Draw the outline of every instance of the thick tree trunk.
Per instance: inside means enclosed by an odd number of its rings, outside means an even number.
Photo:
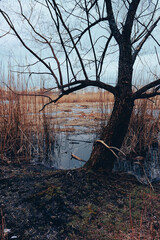
[[[132,98],[132,76],[133,68],[132,61],[131,46],[130,41],[126,41],[126,43],[124,38],[123,43],[120,47],[119,66],[118,80],[116,88],[115,97],[115,101],[112,113],[109,121],[107,125],[103,130],[103,132],[100,137],[100,140],[104,141],[104,143],[111,147],[112,146],[120,149],[122,145],[124,139],[127,132],[131,116],[133,110],[134,102]],[[100,142],[95,142],[90,158],[84,167],[90,168],[94,170],[102,169],[106,171],[111,172],[113,168],[116,157],[110,149],[105,146]]]
[[[100,138],[102,140],[109,146],[113,146],[117,148],[121,148],[123,141],[128,129],[128,127],[133,109],[133,105],[134,105],[132,100],[128,98],[126,98],[122,100],[115,100],[114,108],[109,121],[106,127],[104,128]],[[102,143],[98,142],[96,142],[93,147],[93,150],[89,160],[88,161],[85,166],[86,167],[95,170],[102,169],[106,171],[111,172],[113,168],[116,157],[115,156],[110,149],[106,148]],[[114,150],[116,154],[118,153]]]

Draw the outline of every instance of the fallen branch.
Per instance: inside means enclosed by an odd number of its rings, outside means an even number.
[[[124,155],[125,156],[126,156],[125,153],[124,153],[119,149],[115,147],[111,146],[108,146],[105,142],[101,140],[97,140],[96,142],[100,142],[101,143],[113,153],[113,156],[114,154],[116,158],[120,158],[118,156],[112,149],[114,149],[118,151]]]
[[[80,140],[72,139],[68,138],[68,140],[74,142],[79,142],[77,143],[81,142],[88,143],[92,143],[92,141]]]
[[[86,162],[86,161],[71,153],[71,157],[79,161]]]

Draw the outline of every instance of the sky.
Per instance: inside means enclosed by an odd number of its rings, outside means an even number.
[[[160,48],[156,42],[150,37],[144,46],[139,57],[137,59],[134,66],[134,74],[133,76],[135,84],[139,85],[140,82],[154,80],[160,76],[160,66],[158,62],[157,56],[155,53],[155,47],[157,52],[160,60]],[[3,72],[7,73],[8,69],[8,64],[12,65],[13,70],[23,71],[24,69],[16,66],[25,65],[27,60],[31,63],[35,62],[35,58],[26,50],[13,34],[9,34],[4,37],[0,38],[0,42],[1,66],[2,70],[1,73]],[[27,28],[25,24],[17,13],[19,9],[16,5],[17,0],[0,0],[0,8],[5,10],[10,16],[15,24],[16,27],[23,37],[36,53],[40,54],[40,56],[50,56],[49,50],[45,49],[40,50],[40,46],[35,44],[29,35],[28,32],[26,33]],[[116,81],[117,77],[118,65],[118,53],[108,55],[105,64],[101,80],[110,84],[114,85]],[[42,86],[44,79],[45,83],[45,87],[50,87],[55,86],[52,78],[48,75],[44,76],[36,75],[32,76],[29,80],[29,86],[32,87],[32,86],[37,87]],[[45,10],[42,10],[40,6],[36,5],[36,10],[33,14],[33,21],[35,21],[35,25],[37,20],[36,16],[36,12],[41,12],[41,16],[43,19],[47,18],[47,14]],[[5,31],[8,31],[8,27],[4,19],[0,16],[0,35],[3,35]],[[26,1],[22,0],[24,8],[24,10],[28,15],[28,10],[33,2],[35,0],[30,0]],[[157,26],[157,29],[153,32],[156,38],[160,43],[160,33]],[[48,29],[52,29],[50,22],[45,21],[43,28],[47,27]],[[34,71],[46,71],[42,65],[35,68]],[[87,70],[90,71],[90,76],[94,75],[94,70],[92,67]],[[59,55],[60,62],[63,62],[63,55],[61,56]],[[65,66],[62,70],[65,72]],[[50,35],[54,35],[53,31]],[[25,77],[28,80],[27,74]],[[52,63],[54,69],[54,63]],[[74,58],[73,62],[76,60]],[[64,72],[64,77],[66,75]]]

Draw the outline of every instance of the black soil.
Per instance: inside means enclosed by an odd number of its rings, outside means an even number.
[[[0,162],[0,204],[1,216],[0,220],[1,232],[1,239],[33,240],[40,239],[42,240],[51,239],[65,240],[70,239],[94,239],[131,239],[130,236],[134,228],[134,236],[140,232],[146,237],[140,239],[149,239],[146,234],[154,235],[156,239],[160,239],[160,183],[154,185],[154,192],[147,186],[142,186],[132,175],[118,174],[113,174],[109,176],[102,172],[96,174],[91,171],[86,172],[85,169],[67,170],[69,171],[49,169],[40,165],[34,165],[29,163],[15,164],[7,164]]]

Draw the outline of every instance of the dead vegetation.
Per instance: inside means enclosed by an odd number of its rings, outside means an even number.
[[[127,135],[123,144],[122,149],[126,154],[127,155],[132,154],[135,156],[141,156],[145,157],[148,150],[153,143],[156,142],[159,144],[160,124],[160,112],[157,108],[159,100],[155,99],[154,103],[147,100],[139,101],[136,104],[135,109],[132,115]]]
[[[85,94],[74,94],[74,96],[68,96],[59,104],[49,106],[42,112],[38,112],[47,99],[39,97],[16,96],[8,90],[3,96],[0,103],[0,134],[1,188],[2,192],[1,201],[3,208],[1,212],[1,238],[5,240],[17,235],[18,239],[45,239],[48,235],[48,239],[58,239],[78,240],[82,239],[91,240],[106,240],[153,239],[158,240],[160,237],[160,214],[159,203],[160,195],[159,185],[154,185],[155,192],[148,187],[140,185],[133,177],[122,175],[113,175],[108,178],[100,176],[96,176],[91,172],[86,174],[84,170],[79,170],[56,172],[42,167],[42,171],[38,170],[38,166],[21,165],[36,156],[40,158],[49,158],[53,152],[54,143],[57,133],[62,131],[75,133],[77,125],[88,126],[91,132],[91,127],[97,132],[103,129],[103,123],[108,120],[111,110],[113,106],[113,102],[110,96],[101,92]],[[149,146],[156,139],[157,141],[160,128],[159,115],[159,97],[154,102],[146,101],[137,102],[135,108],[131,121],[128,133],[122,149],[127,154],[143,155]],[[4,231],[9,228],[13,228],[11,232],[7,234]],[[77,112],[73,110],[78,103]],[[19,163],[13,167],[12,163]]]
[[[44,90],[37,92],[33,91],[31,92],[23,91],[18,93],[23,95],[16,95],[9,89],[1,90],[0,111],[0,150],[1,158],[8,162],[14,159],[15,161],[29,160],[36,156],[39,158],[47,158],[53,152],[56,133],[65,132],[71,132],[75,133],[78,125],[87,128],[84,131],[99,133],[108,120],[113,106],[113,98],[111,94],[103,91],[93,92],[80,92],[66,96],[60,100],[60,103],[49,105],[42,112],[38,112],[46,102],[48,100],[40,96],[26,96],[22,94],[44,94]],[[133,153],[136,155],[143,155],[154,140],[159,138],[158,137],[160,127],[159,116],[159,105],[160,98],[156,97],[154,101],[142,100],[136,102],[134,111],[131,120],[127,136],[122,147],[122,151],[127,155]],[[50,93],[50,97],[55,97],[55,93]]]

